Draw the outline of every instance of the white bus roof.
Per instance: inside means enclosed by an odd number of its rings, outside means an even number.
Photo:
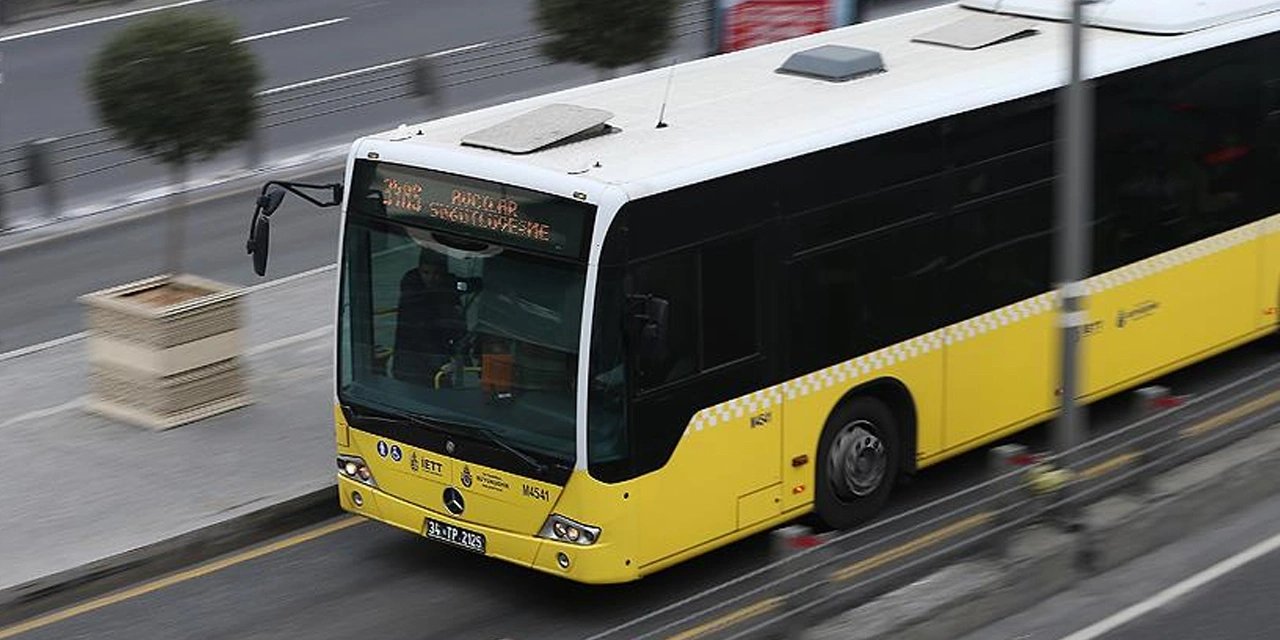
[[[373,136],[371,140],[397,140],[396,158],[422,158],[425,165],[448,171],[451,167],[433,165],[431,158],[464,156],[471,167],[482,161],[519,169],[518,174],[550,172],[617,186],[633,198],[738,171],[1059,86],[1066,80],[1069,24],[1037,16],[1030,5],[1048,6],[1047,0],[1004,0],[1001,11],[1012,6],[1021,17],[1012,18],[951,4],[565,90],[448,117]],[[1114,14],[1138,20],[1138,14],[1122,6],[1144,5],[1155,22],[1168,25],[1167,16],[1199,4],[1215,5],[1232,20],[1179,35],[1149,35],[1109,28],[1087,28],[1084,36],[1086,75],[1095,76],[1280,29],[1280,0],[1159,0],[1103,0]],[[553,103],[612,112],[607,122],[620,131],[523,154],[461,145],[463,138]],[[880,53],[886,70],[839,83],[775,72],[791,54],[825,45],[841,45]],[[1015,21],[1020,29],[1030,23],[1037,33],[975,49],[963,49],[911,40],[973,16]],[[665,127],[656,127],[665,96]],[[967,0],[974,4],[993,4],[995,0]],[[371,148],[387,149],[387,143],[374,142]]]

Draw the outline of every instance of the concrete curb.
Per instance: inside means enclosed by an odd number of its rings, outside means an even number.
[[[1027,527],[1013,535],[1004,558],[983,558],[955,563],[913,583],[807,629],[801,637],[810,640],[854,640],[888,637],[911,640],[954,639],[1022,610],[1072,586],[1079,579],[1114,568],[1259,501],[1280,492],[1280,424],[1262,430],[1214,452],[1163,473],[1150,481],[1150,490],[1110,496],[1087,507],[1082,514],[1087,538],[1041,524]]]
[[[341,513],[334,484],[233,518],[71,569],[0,590],[0,627],[17,622],[238,550],[286,533],[334,518]]]

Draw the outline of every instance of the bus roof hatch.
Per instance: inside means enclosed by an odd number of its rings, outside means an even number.
[[[516,154],[527,154],[553,145],[567,143],[611,132],[617,130],[605,123],[615,114],[602,109],[587,108],[568,104],[550,104],[461,137],[461,144]]]
[[[1034,23],[1028,20],[1013,17],[983,14],[975,14],[915,36],[912,41],[936,44],[969,50],[981,49],[988,46],[1037,33]]]
[[[880,52],[860,48],[837,45],[824,45],[794,53],[778,68],[777,72],[797,75],[836,82],[841,82],[865,75],[885,71]]]

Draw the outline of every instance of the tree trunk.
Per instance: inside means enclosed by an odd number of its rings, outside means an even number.
[[[184,228],[187,204],[186,186],[187,182],[187,161],[184,159],[173,162],[170,166],[172,171],[172,181],[174,190],[171,196],[171,206],[168,218],[168,238],[166,252],[166,272],[172,275],[182,274],[183,260]]]

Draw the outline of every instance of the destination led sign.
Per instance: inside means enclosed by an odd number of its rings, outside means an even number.
[[[583,250],[583,239],[591,219],[592,207],[584,203],[520,188],[427,170],[379,162],[367,162],[356,173],[356,185],[364,185],[368,197],[361,202],[382,204],[377,214],[486,242],[508,245],[580,258]]]

